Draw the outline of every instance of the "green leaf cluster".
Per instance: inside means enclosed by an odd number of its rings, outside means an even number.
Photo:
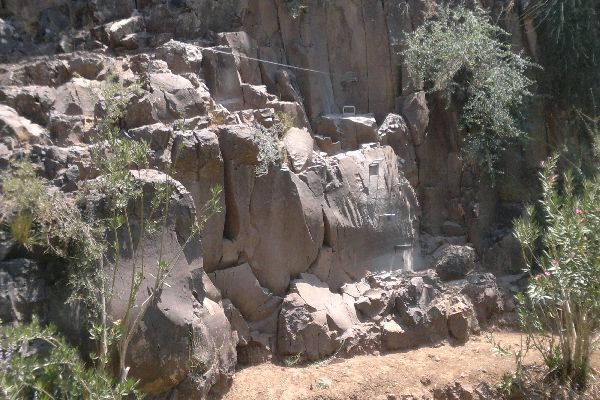
[[[16,400],[33,398],[43,400],[75,399],[96,400],[131,399],[139,397],[135,388],[136,382],[129,380],[118,383],[101,371],[87,368],[76,349],[68,345],[53,327],[42,327],[35,319],[31,324],[15,326],[0,325],[0,398]]]
[[[267,174],[272,165],[280,165],[285,161],[286,157],[282,142],[283,137],[288,130],[293,126],[293,120],[287,113],[277,113],[276,121],[272,127],[266,128],[261,125],[257,125],[254,140],[258,147],[258,164],[255,171],[257,176],[261,176]]]
[[[535,347],[542,355],[547,366],[564,383],[579,388],[585,387],[589,378],[591,356],[599,344],[600,312],[600,175],[583,180],[581,184],[575,184],[571,173],[559,175],[556,168],[558,158],[554,157],[544,165],[540,176],[543,192],[538,208],[528,207],[524,217],[515,224],[515,234],[522,246],[530,271],[540,271],[532,276],[526,295],[520,298],[520,314],[523,327],[530,336]]]
[[[408,70],[417,87],[424,83],[426,91],[442,93],[449,99],[453,97],[461,106],[461,125],[466,134],[464,141],[465,155],[472,161],[477,163],[493,175],[502,152],[511,141],[524,136],[518,121],[519,110],[530,93],[529,89],[534,82],[527,75],[527,70],[535,65],[519,54],[514,53],[507,41],[509,34],[491,23],[487,14],[479,9],[472,11],[462,7],[438,6],[436,15],[407,36],[406,49],[403,53]]]

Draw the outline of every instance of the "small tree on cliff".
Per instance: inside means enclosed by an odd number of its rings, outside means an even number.
[[[461,126],[465,133],[464,148],[467,158],[476,163],[493,176],[499,156],[508,143],[524,135],[517,123],[518,112],[526,97],[531,95],[528,89],[534,82],[526,76],[526,72],[533,64],[511,50],[510,45],[502,40],[510,35],[506,32],[489,22],[489,17],[481,10],[471,11],[462,7],[438,6],[434,15],[407,37],[404,55],[409,72],[417,87],[423,82],[427,91],[443,93],[449,98],[454,96],[461,109]]]

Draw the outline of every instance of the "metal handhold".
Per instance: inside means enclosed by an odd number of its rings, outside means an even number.
[[[355,116],[356,114],[356,110],[355,106],[343,106],[343,111],[342,109],[343,116]]]

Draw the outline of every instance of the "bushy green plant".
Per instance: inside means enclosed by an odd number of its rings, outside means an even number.
[[[69,280],[73,289],[71,300],[79,299],[84,287],[93,287],[97,285],[95,270],[95,264],[104,250],[104,246],[99,240],[101,229],[98,223],[92,219],[87,218],[76,205],[76,199],[56,190],[51,191],[48,183],[38,176],[32,163],[25,160],[12,163],[10,170],[3,175],[0,197],[0,221],[3,229],[7,229],[14,240],[31,252],[36,246],[53,256],[63,259],[68,268]]]
[[[307,0],[285,0],[285,5],[292,18],[297,19],[308,7],[306,4]],[[324,5],[330,0],[320,0],[320,4]]]
[[[43,328],[34,320],[31,324],[18,326],[0,325],[0,397],[9,400],[32,399],[92,399],[105,400],[138,398],[134,381],[128,380],[118,383],[101,371],[87,368],[76,350],[65,342],[52,326]]]
[[[258,164],[255,170],[257,176],[261,176],[267,174],[271,166],[279,166],[288,162],[288,156],[283,144],[282,140],[287,131],[294,126],[293,117],[287,113],[283,112],[277,112],[273,126],[269,128],[257,124],[255,137],[254,139],[258,147]]]
[[[463,7],[438,6],[436,15],[407,36],[406,49],[403,53],[409,73],[417,86],[423,81],[426,91],[442,93],[449,97],[461,98],[461,126],[465,133],[464,143],[465,155],[489,172],[494,173],[501,153],[512,140],[525,136],[518,124],[518,110],[530,93],[528,88],[534,83],[525,72],[535,64],[511,50],[509,43],[505,42],[509,34],[491,23],[487,14],[480,10],[471,11]]]
[[[266,174],[269,172],[269,168],[273,165],[279,165],[281,162],[281,144],[278,130],[271,128],[266,128],[262,126],[257,126],[255,137],[254,139],[258,147],[258,164],[255,170],[257,176],[261,176]]]
[[[534,207],[528,207],[524,217],[515,224],[515,234],[522,246],[525,258],[531,271],[540,271],[532,275],[526,294],[519,298],[521,322],[525,331],[529,335],[533,348],[537,350],[552,373],[564,383],[576,388],[584,388],[589,381],[591,356],[599,344],[600,312],[600,175],[582,181],[581,185],[575,185],[570,172],[559,176],[556,170],[557,158],[554,157],[543,165],[541,180],[543,190],[538,211],[543,223],[536,223]]]

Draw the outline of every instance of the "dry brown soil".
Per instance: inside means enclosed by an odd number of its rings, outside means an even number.
[[[286,367],[269,363],[258,366],[245,368],[237,372],[231,389],[223,400],[289,400],[296,399],[331,400],[335,399],[370,400],[386,399],[388,394],[395,395],[399,400],[404,395],[414,395],[418,397],[430,393],[430,389],[459,381],[465,389],[484,381],[493,386],[500,381],[503,374],[514,370],[514,356],[499,356],[492,351],[493,347],[489,340],[489,334],[484,334],[472,337],[468,343],[460,346],[443,345],[435,348],[422,348],[414,350],[377,356],[361,356],[345,360],[334,359],[328,361],[304,366]],[[516,351],[520,342],[520,333],[497,332],[492,335],[503,347],[510,346]],[[536,362],[540,360],[531,353],[525,362]],[[600,365],[598,356],[594,361],[596,368]]]

